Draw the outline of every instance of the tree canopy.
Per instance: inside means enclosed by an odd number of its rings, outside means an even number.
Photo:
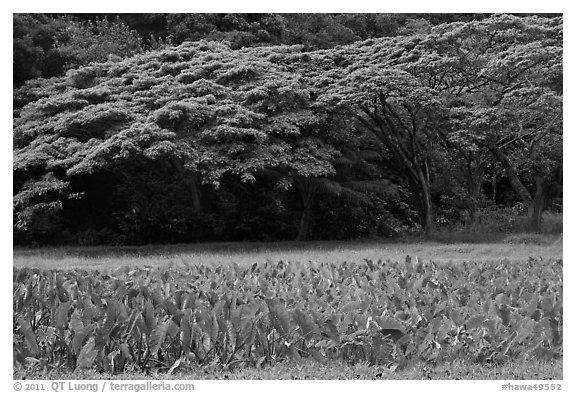
[[[499,164],[517,196],[529,209],[531,229],[537,231],[547,199],[561,181],[562,147],[562,17],[496,15],[489,17],[438,25],[428,22],[406,23],[396,36],[355,42],[358,38],[342,39],[350,44],[310,51],[306,45],[246,46],[215,40],[190,41],[146,51],[135,48],[130,57],[109,56],[83,60],[63,76],[31,80],[14,92],[14,224],[23,241],[79,241],[53,238],[57,229],[77,227],[84,231],[108,231],[97,243],[116,238],[124,242],[155,241],[159,232],[168,233],[166,241],[187,241],[237,237],[240,230],[259,238],[307,237],[311,230],[319,236],[341,220],[364,235],[389,233],[418,224],[427,234],[436,230],[438,214],[450,202],[475,214],[481,204],[486,172]],[[93,26],[91,35],[104,30],[112,45],[101,53],[113,53],[128,32],[105,21]],[[268,15],[251,24],[253,34],[263,27],[285,38],[287,19]],[[66,46],[76,60],[92,51],[92,35],[78,36],[85,25],[73,24],[77,37],[72,42],[85,41],[85,52]],[[246,29],[246,17],[225,20],[239,29]],[[247,210],[256,200],[264,210],[259,218]],[[192,16],[178,21],[195,25],[205,16]],[[369,26],[366,18],[356,18],[356,28]],[[452,166],[456,178],[447,179],[445,171]],[[77,217],[83,209],[92,213]]]

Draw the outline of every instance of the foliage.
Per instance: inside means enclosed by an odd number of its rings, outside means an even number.
[[[542,211],[562,195],[562,17],[465,15],[459,16],[328,14],[317,15],[175,14],[144,17],[143,22],[178,34],[160,36],[149,52],[139,52],[143,42],[119,19],[111,23],[105,16],[75,16],[66,23],[65,37],[56,41],[38,32],[41,22],[53,26],[47,36],[60,31],[47,20],[19,14],[14,20],[19,44],[55,41],[58,53],[75,59],[69,65],[91,63],[68,71],[64,77],[32,80],[14,93],[14,216],[18,239],[28,242],[37,237],[48,239],[63,227],[74,233],[118,234],[119,242],[184,241],[211,239],[276,239],[295,235],[304,240],[314,226],[320,238],[342,223],[363,233],[395,233],[397,228],[419,227],[429,236],[436,228],[460,221],[478,222],[480,211],[498,203],[511,206],[520,201],[526,206],[531,231],[541,230]],[[338,217],[330,216],[316,197],[336,198]],[[487,198],[486,176],[492,175],[492,198]],[[276,230],[263,223],[266,219],[282,222]],[[301,45],[259,46],[266,43],[282,44],[288,42]],[[354,231],[342,231],[338,236],[354,237]],[[407,217],[398,221],[394,212],[402,211]],[[136,55],[124,59],[109,54]],[[294,191],[301,199],[294,204]],[[124,19],[134,24],[134,15]]]
[[[93,62],[104,62],[110,58],[119,60],[123,58],[129,57],[141,51],[142,44],[142,40],[135,31],[131,30],[118,18],[114,22],[107,19],[96,19],[93,23],[92,21],[82,22],[71,21],[67,23],[66,34],[66,40],[56,41],[56,49],[63,58],[68,59],[66,67],[68,69],[89,64]]]
[[[57,52],[54,48],[55,43],[63,37],[66,24],[63,20],[51,18],[43,14],[13,14],[13,82],[16,87],[28,80],[40,77],[48,78],[62,73],[62,63]]]
[[[414,361],[423,361],[438,364],[460,359],[483,363],[504,363],[515,360],[555,359],[562,356],[563,306],[561,260],[544,261],[531,259],[522,264],[503,261],[439,265],[433,262],[412,261],[408,256],[404,262],[320,263],[280,262],[241,267],[236,264],[215,267],[197,265],[182,269],[122,268],[104,272],[80,270],[58,271],[24,268],[14,270],[14,348],[16,361],[23,364],[33,361],[60,368],[85,369],[113,372],[158,370],[165,372],[189,365],[217,365],[226,371],[246,366],[258,367],[286,359],[341,360],[354,364],[364,362],[383,365],[394,370]]]
[[[65,199],[68,180],[93,175],[103,170],[115,172],[127,178],[129,163],[147,160],[174,164],[182,178],[198,174],[202,182],[218,187],[225,176],[235,176],[242,182],[252,182],[260,171],[270,168],[305,177],[323,177],[335,173],[330,161],[336,153],[332,147],[324,144],[315,135],[316,116],[307,108],[308,92],[296,76],[263,59],[259,52],[233,51],[225,44],[199,42],[141,55],[120,62],[109,61],[70,71],[56,83],[47,84],[51,94],[39,88],[40,97],[23,108],[14,124],[15,157],[14,166],[20,186],[16,191],[16,215],[22,219],[32,217],[28,210],[38,208],[44,203],[60,204]],[[59,193],[47,195],[44,189],[28,186],[38,182],[37,174],[48,170],[55,179]],[[23,221],[17,225],[24,227],[30,223]]]

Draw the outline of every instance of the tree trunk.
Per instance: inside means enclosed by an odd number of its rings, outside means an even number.
[[[198,175],[190,171],[185,178],[185,184],[186,184],[191,196],[192,207],[194,212],[198,213],[202,211],[201,198],[201,193],[199,187]]]
[[[309,231],[311,220],[312,210],[311,206],[305,206],[300,220],[299,231],[297,236],[295,240],[298,241],[303,241],[307,239]]]
[[[312,216],[313,204],[316,192],[313,182],[309,179],[298,176],[294,178],[296,187],[300,194],[303,205],[303,209],[300,221],[298,234],[295,240],[298,241],[305,241],[308,237]]]
[[[470,226],[474,226],[478,224],[479,224],[480,214],[479,205],[477,201],[478,200],[473,200],[470,209],[471,209]]]
[[[177,159],[173,157],[172,162],[179,175],[184,183],[190,194],[191,202],[192,207],[194,212],[201,212],[202,208],[201,201],[201,193],[199,187],[199,177],[196,172],[187,170],[181,162]]]
[[[481,197],[482,185],[484,181],[485,166],[483,162],[476,162],[475,166],[471,165],[470,160],[468,163],[468,190],[470,198],[471,198],[470,209],[471,216],[470,225],[476,225],[478,222],[480,213],[479,210]]]
[[[538,233],[541,231],[541,224],[546,194],[545,191],[545,183],[543,177],[536,177],[535,181],[537,187],[536,194],[532,202],[528,206],[528,231]]]
[[[422,223],[424,231],[425,236],[428,237],[437,231],[436,230],[433,208],[431,197],[429,191],[423,195],[423,209],[424,207],[423,216],[423,221]]]
[[[424,232],[425,236],[428,237],[436,231],[435,220],[432,199],[430,191],[430,186],[427,178],[423,172],[419,170],[418,173],[418,180],[420,192],[420,200],[421,210],[420,217]]]
[[[497,183],[497,176],[495,172],[492,177],[492,195],[491,197],[492,201],[492,205],[495,206],[496,204],[496,199],[497,193],[496,189]]]
[[[519,178],[515,167],[505,154],[496,146],[492,145],[490,149],[495,156],[499,159],[505,170],[508,178],[514,190],[522,199],[524,203],[528,208],[528,230],[531,232],[539,232],[541,229],[541,220],[544,207],[546,188],[544,176],[533,176],[537,187],[534,198]]]

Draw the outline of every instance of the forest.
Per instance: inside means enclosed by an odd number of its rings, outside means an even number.
[[[511,232],[514,218],[522,217],[523,231],[542,232],[544,212],[562,213],[563,89],[563,16],[536,14],[17,14],[13,18],[13,211],[14,245],[129,245],[223,241],[336,240],[394,237],[413,233],[432,238],[437,231],[464,228]]]

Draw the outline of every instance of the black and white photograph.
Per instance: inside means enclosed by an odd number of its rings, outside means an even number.
[[[469,381],[498,381],[485,391],[528,390],[571,390],[563,384],[564,325],[563,302],[563,13],[494,12],[474,13],[393,13],[383,12],[201,13],[13,13],[12,180],[12,335],[14,391],[206,390],[201,381],[319,380],[370,381],[379,392],[397,381]]]

